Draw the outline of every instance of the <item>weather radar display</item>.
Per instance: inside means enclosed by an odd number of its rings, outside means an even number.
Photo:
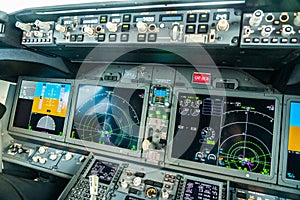
[[[213,96],[198,94],[179,93],[179,96],[176,115],[175,132],[173,140],[172,153],[171,157],[191,161],[214,165],[227,168],[241,170],[266,175],[270,175],[272,155],[272,145],[274,124],[275,100],[269,99],[257,99],[237,97],[231,97]]]
[[[73,128],[71,132],[71,138],[87,141],[92,143],[112,146],[126,149],[136,151],[137,149],[140,131],[140,125],[145,92],[144,89],[139,89],[115,87],[88,85],[81,84],[79,87],[76,106],[73,123]]]

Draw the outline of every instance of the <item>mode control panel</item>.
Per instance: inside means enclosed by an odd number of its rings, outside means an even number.
[[[300,47],[300,12],[266,12],[266,13],[261,10],[257,10],[252,13],[245,13],[243,16],[243,21],[241,41],[241,47],[278,47]]]
[[[81,44],[120,43],[171,43],[186,43],[205,44],[226,45],[238,46],[241,17],[241,12],[233,9],[209,9],[205,10],[175,11],[132,13],[118,14],[105,14],[82,16],[61,16],[55,24],[54,37],[57,44]]]

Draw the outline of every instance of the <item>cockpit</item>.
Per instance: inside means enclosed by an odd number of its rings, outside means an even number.
[[[93,2],[87,1],[30,3],[0,8],[0,139],[0,199],[49,200],[241,200],[300,200],[300,81],[300,2],[296,0],[219,0],[128,1],[118,0]]]

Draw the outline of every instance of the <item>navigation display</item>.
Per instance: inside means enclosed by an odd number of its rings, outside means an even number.
[[[214,96],[199,94],[179,93],[176,114],[175,130],[172,144],[171,157],[196,163],[203,163],[246,172],[251,172],[264,175],[270,175],[272,159],[272,146],[274,126],[275,104],[275,99],[265,99],[234,97]]]
[[[296,180],[300,180],[300,170],[299,172],[300,164],[300,113],[300,102],[290,102],[290,108],[288,129],[289,133],[288,142],[288,150],[286,178],[289,179]]]
[[[62,136],[64,131],[64,127],[66,119],[69,102],[70,93],[71,87],[71,83],[50,82],[44,81],[40,81],[22,80],[16,104],[14,116],[13,121],[13,127],[21,128],[29,130],[25,133],[35,134],[40,133],[46,135],[50,134],[58,136]]]
[[[138,146],[138,142],[140,138],[140,126],[143,106],[145,91],[144,89],[139,89],[115,87],[101,86],[81,84],[79,86],[76,105],[73,122],[73,128],[70,137],[77,140],[86,141],[92,144],[100,144],[110,146],[121,148],[133,151],[137,151]]]

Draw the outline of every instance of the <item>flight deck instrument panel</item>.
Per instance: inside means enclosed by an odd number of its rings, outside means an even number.
[[[78,84],[76,99],[76,104],[74,108],[73,125],[69,134],[68,141],[78,144],[91,147],[97,147],[102,146],[107,150],[116,151],[138,155],[140,152],[140,144],[143,136],[142,127],[143,123],[142,118],[145,101],[145,94],[146,88],[110,86],[87,84]]]
[[[190,93],[179,91],[175,115],[174,134],[168,141],[172,146],[169,150],[168,158],[171,162],[190,167],[193,166],[198,169],[202,167],[211,171],[215,171],[219,170],[223,172],[255,179],[259,177],[268,181],[274,181],[274,176],[277,160],[276,151],[277,153],[278,129],[276,120],[278,117],[280,98],[272,97],[250,98],[246,96],[229,96],[221,96],[217,94],[197,93]]]
[[[59,140],[64,140],[64,135],[66,128],[66,123],[68,116],[70,102],[72,81],[63,80],[37,80],[24,78],[20,80],[19,91],[13,111],[13,117],[10,126],[10,130],[40,137],[44,137]]]
[[[59,17],[56,22],[39,22],[36,26],[36,23],[29,23],[17,22],[15,26],[23,30],[22,44],[30,46],[43,45],[64,45],[68,44],[81,45],[117,44],[115,43],[130,44],[148,43],[151,44],[164,44],[168,43],[175,44],[207,44],[227,46],[238,46],[241,18],[241,11],[230,8],[223,9],[204,9],[169,11],[145,12],[136,12],[120,14],[119,13],[90,15],[68,16]],[[40,27],[41,23],[44,26]]]

